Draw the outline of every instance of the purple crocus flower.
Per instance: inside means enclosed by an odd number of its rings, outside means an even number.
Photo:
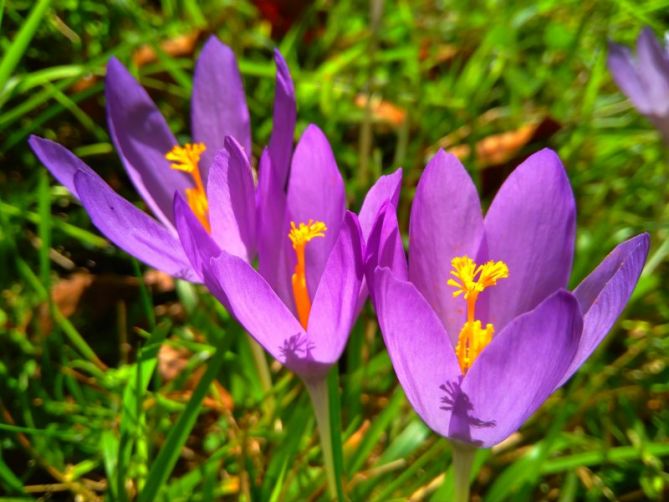
[[[268,170],[263,167],[274,162],[271,143],[261,162],[259,189],[260,194],[273,193],[275,197],[263,196],[260,224],[261,240],[258,257],[259,271],[255,270],[248,262],[224,250],[220,252],[182,196],[177,194],[173,203],[177,229],[185,252],[211,292],[228,308],[254,339],[276,359],[302,378],[311,397],[320,432],[330,497],[336,497],[336,482],[333,460],[326,375],[342,354],[352,326],[366,297],[363,255],[366,241],[370,236],[377,214],[388,214],[398,203],[401,171],[380,178],[367,194],[358,217],[346,209],[345,187],[326,136],[312,124],[306,129],[296,147],[286,180],[277,182],[274,169]],[[218,155],[214,163],[220,162],[228,167],[227,172],[249,172],[249,167],[233,142],[228,142],[226,150]],[[235,203],[240,207],[253,205],[252,191],[239,191]],[[263,172],[272,173],[263,182]]]
[[[440,151],[428,164],[418,184],[411,214],[409,241],[410,260],[407,267],[392,210],[383,212],[374,229],[376,251],[368,250],[374,270],[374,299],[383,336],[396,373],[413,407],[431,429],[462,447],[491,447],[515,432],[538,407],[582,365],[612,327],[635,287],[647,254],[650,239],[644,233],[618,245],[574,291],[566,290],[571,269],[575,235],[575,202],[566,173],[556,153],[544,149],[528,158],[506,179],[484,217],[474,183],[456,157]]]
[[[646,115],[663,136],[665,142],[669,144],[669,46],[660,44],[649,27],[646,27],[638,37],[635,57],[628,48],[612,42],[609,45],[608,66],[617,84],[642,114]]]
[[[259,272],[240,257],[227,252],[218,253],[212,239],[197,222],[196,216],[181,195],[175,198],[174,207],[177,228],[186,253],[210,290],[235,316],[251,335],[277,360],[303,378],[307,383],[322,381],[330,368],[340,357],[366,294],[363,257],[365,245],[381,207],[396,207],[399,197],[401,171],[380,178],[370,190],[361,208],[359,217],[346,210],[345,186],[326,136],[314,125],[309,125],[294,150],[285,190],[275,190],[279,196],[273,199],[265,198],[271,208],[262,213],[275,222],[277,228],[267,228],[267,246],[258,248]],[[226,165],[228,172],[249,172],[248,163],[233,141],[213,161]],[[248,190],[237,194],[236,205],[252,206],[254,194]],[[264,273],[269,269],[268,262],[274,264],[271,273]]]
[[[175,193],[183,194],[203,227],[210,233],[217,247],[248,260],[254,259],[259,242],[255,229],[256,203],[243,207],[236,205],[237,193],[255,191],[250,173],[228,172],[224,162],[214,162],[215,155],[228,141],[237,144],[237,153],[246,159],[251,153],[250,121],[240,72],[233,51],[213,36],[204,46],[195,68],[191,112],[191,118],[194,143],[179,145],[162,115],[147,93],[120,62],[113,57],[108,63],[105,87],[108,123],[111,137],[132,182],[153,214],[155,219],[115,193],[104,180],[66,148],[49,140],[33,136],[28,140],[34,152],[56,178],[79,199],[100,231],[116,245],[145,263],[176,277],[200,283],[201,278],[192,268],[177,236],[172,205]],[[288,170],[296,115],[293,85],[287,66],[279,53],[275,51],[277,69],[274,122],[281,125],[272,132],[269,149],[274,157],[271,167],[279,177]],[[259,196],[257,207],[262,207],[266,202]]]

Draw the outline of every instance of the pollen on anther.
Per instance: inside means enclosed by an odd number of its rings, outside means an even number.
[[[327,230],[327,227],[323,221],[316,221],[309,219],[307,223],[300,223],[296,226],[295,222],[291,222],[291,228],[289,233],[289,237],[294,247],[302,246],[314,238],[319,237],[324,237]]]
[[[164,155],[166,159],[172,162],[170,166],[173,169],[190,173],[198,169],[198,167],[201,155],[206,149],[204,143],[186,143],[184,146],[176,145],[168,152]]]

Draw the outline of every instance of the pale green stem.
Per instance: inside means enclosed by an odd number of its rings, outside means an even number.
[[[469,502],[470,479],[473,462],[476,449],[466,446],[452,443],[453,454],[452,461],[454,473],[454,502]]]
[[[267,410],[265,410],[269,417],[273,416],[275,407],[274,398],[272,394],[272,385],[271,374],[264,350],[249,334],[248,338],[252,354],[263,391],[265,395],[264,402]]]
[[[312,401],[318,427],[327,479],[328,493],[331,500],[336,500],[337,494],[332,443],[328,388],[327,381],[323,379],[316,382],[305,383]]]

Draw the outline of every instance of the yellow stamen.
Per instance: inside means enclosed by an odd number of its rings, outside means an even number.
[[[167,160],[171,161],[170,168],[188,173],[192,176],[195,187],[186,190],[186,195],[188,203],[192,210],[207,232],[211,231],[209,220],[208,201],[199,169],[199,163],[201,155],[206,149],[203,143],[188,143],[183,146],[175,145],[170,151],[164,155]]]
[[[479,320],[471,322],[466,322],[461,330],[455,350],[463,375],[470,369],[474,361],[488,344],[492,339],[494,332],[493,324],[488,323],[484,330]]]
[[[291,228],[289,235],[294,250],[296,254],[297,260],[294,273],[292,276],[292,284],[293,294],[299,319],[302,326],[307,329],[308,320],[311,307],[311,303],[307,287],[306,278],[306,269],[305,248],[307,243],[314,238],[319,237],[324,237],[327,228],[324,222],[309,219],[307,224],[303,223],[296,225],[295,222],[291,222]]]
[[[481,326],[481,322],[475,319],[475,308],[478,297],[486,288],[496,285],[498,280],[507,278],[509,274],[508,266],[502,261],[489,261],[479,266],[470,258],[466,256],[452,258],[451,264],[454,269],[451,273],[456,279],[448,279],[447,284],[458,289],[453,293],[454,298],[462,294],[467,304],[467,319],[460,333],[456,347],[456,353],[462,372],[466,373],[480,353],[490,342],[494,333],[494,326],[488,323],[484,330]]]

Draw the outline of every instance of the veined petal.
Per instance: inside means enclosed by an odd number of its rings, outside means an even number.
[[[458,399],[460,403],[451,420],[449,437],[481,447],[490,447],[502,441],[521,426],[551,394],[569,366],[576,353],[583,324],[578,303],[571,293],[561,290],[550,296],[535,309],[512,320],[481,353],[465,376],[459,389]]]
[[[555,152],[545,149],[526,159],[506,180],[493,200],[485,219],[485,228],[488,259],[504,261],[508,266],[510,276],[485,293],[488,300],[488,317],[481,320],[493,323],[498,332],[515,317],[534,308],[556,290],[566,287],[572,264],[575,235],[575,201],[564,167]]]
[[[79,198],[76,187],[74,182],[74,178],[77,172],[82,171],[90,175],[100,177],[91,168],[66,148],[55,142],[31,134],[28,142],[34,153],[58,181],[63,185],[77,198]]]
[[[394,207],[398,207],[402,178],[402,169],[398,168],[394,173],[380,177],[367,193],[361,207],[359,214],[359,219],[364,239],[367,242],[374,223],[382,205],[388,201],[390,201]]]
[[[615,43],[610,42],[609,46],[608,61],[607,59],[609,69],[615,81],[619,87],[627,96],[641,113],[646,114],[652,113],[653,108],[649,100],[650,96],[641,79],[630,51],[628,48]]]
[[[111,58],[108,64],[105,85],[106,104],[110,135],[132,182],[155,216],[176,236],[176,231],[173,226],[172,203],[175,190],[184,193],[185,189],[191,187],[191,182],[185,173],[172,169],[164,155],[178,143],[162,115],[146,92],[117,59]]]
[[[352,327],[357,316],[357,300],[360,290],[364,273],[362,253],[364,245],[359,224],[355,215],[348,211],[338,237],[331,251],[314,297],[309,318],[307,331],[314,344],[313,356],[320,361],[329,361],[332,365],[339,359],[348,339]]]
[[[397,279],[389,269],[376,268],[374,282],[377,314],[383,337],[397,377],[414,409],[432,430],[444,436],[448,436],[452,408],[445,399],[446,395],[442,387],[459,380],[460,369],[448,335],[433,309],[413,284]]]
[[[568,370],[562,379],[559,386],[568,380],[593,352],[609,331],[624,308],[632,293],[643,268],[647,256],[649,245],[649,234],[641,234],[618,245],[599,265],[592,273],[581,282],[574,292],[583,314],[584,326],[577,353]]]
[[[427,165],[418,184],[411,212],[409,234],[409,278],[430,304],[441,320],[455,345],[461,328],[466,319],[465,304],[462,299],[453,297],[453,288],[447,285],[451,270],[451,259],[464,255],[476,258],[483,232],[483,221],[478,194],[470,177],[457,158],[440,150]]]
[[[217,154],[211,167],[207,184],[207,193],[209,204],[209,215],[213,239],[217,242],[220,248],[229,253],[242,258],[249,262],[254,258],[256,241],[255,202],[255,194],[251,168],[247,158],[242,148],[233,137],[228,136],[225,141],[225,148]]]
[[[221,253],[220,249],[207,232],[195,215],[181,194],[175,193],[174,206],[175,223],[180,241],[185,253],[189,260],[193,268],[203,282],[204,264],[208,264],[212,257],[216,257]],[[227,303],[223,302],[227,306]]]
[[[117,194],[98,176],[79,171],[73,179],[82,204],[89,214],[94,225],[117,246],[141,261],[173,276],[197,283],[198,279],[187,258],[178,240],[164,227],[145,213]]]
[[[220,42],[215,36],[211,36],[205,44],[196,63],[193,84],[191,119],[194,141],[205,143],[207,150],[202,154],[200,166],[203,181],[206,183],[211,163],[219,150],[224,147],[225,136],[231,136],[240,144],[248,158],[252,156],[250,119],[242,79],[234,52],[226,45]]]
[[[324,222],[327,227],[325,237],[313,240],[306,248],[307,274],[307,288],[313,294],[317,288],[329,254],[338,236],[344,217],[346,205],[344,182],[338,169],[328,140],[317,126],[309,125],[303,134],[293,156],[287,198],[287,212],[290,219],[298,224],[311,219]],[[288,269],[293,270],[295,263],[295,256],[292,252],[289,256]]]

